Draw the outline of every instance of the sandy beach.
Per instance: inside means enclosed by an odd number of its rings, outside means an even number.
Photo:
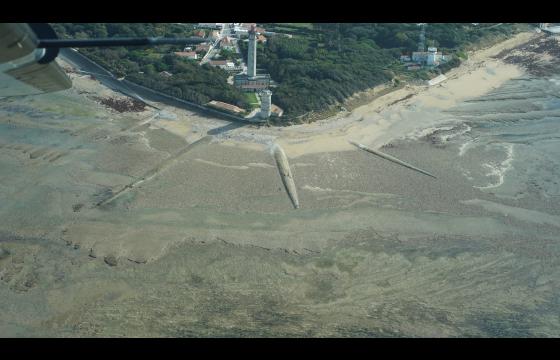
[[[435,86],[408,86],[380,97],[366,105],[315,123],[283,127],[242,126],[162,104],[119,113],[102,99],[127,99],[86,75],[72,72],[73,89],[26,99],[0,99],[0,301],[11,306],[0,314],[0,336],[437,336],[559,336],[560,326],[557,315],[560,272],[558,235],[560,220],[557,150],[558,115],[556,72],[540,78],[507,58],[508,51],[543,37],[537,33],[521,33],[503,43],[475,52],[458,68],[446,74],[447,80]],[[350,145],[350,140],[377,149],[434,175],[435,179]]]

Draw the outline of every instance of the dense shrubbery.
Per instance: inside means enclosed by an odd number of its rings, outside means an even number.
[[[121,37],[131,37],[136,36],[143,37],[154,36],[177,37],[190,36],[192,33],[192,27],[181,25],[166,23],[54,23],[52,26],[60,38],[69,36],[79,38]]]
[[[386,67],[394,61],[394,57],[388,52],[378,48],[375,44],[353,40],[346,41],[341,46],[341,52],[334,51],[323,44],[302,38],[291,39],[279,37],[270,39],[265,47],[258,47],[258,66],[264,68],[279,85],[273,92],[273,102],[284,109],[286,114],[295,116],[313,110],[319,110],[342,101],[357,91],[380,84],[391,79],[394,74]]]
[[[228,74],[223,70],[205,65],[200,67],[195,61],[178,58],[172,52],[183,50],[179,47],[173,46],[159,46],[154,48],[132,47],[123,47],[83,49],[82,53],[112,71],[118,76],[125,76],[129,80],[152,89],[160,91],[179,98],[199,104],[204,104],[211,100],[223,101],[244,108],[250,107],[243,93],[227,83]],[[96,37],[154,36],[183,37],[192,36],[192,27],[170,24],[147,24],[133,23],[131,24],[53,24],[54,28],[61,37],[67,36],[88,38]],[[169,71],[174,76],[168,78],[159,74],[163,71]]]
[[[404,68],[397,63],[399,55],[417,50],[420,27],[415,24],[386,24],[358,23],[330,24],[322,23],[309,26],[299,26],[292,24],[264,24],[271,31],[284,32],[288,31],[295,35],[293,38],[278,37],[270,37],[265,46],[260,46],[258,50],[258,66],[270,74],[279,85],[273,94],[273,102],[284,108],[286,115],[295,116],[314,110],[321,110],[340,102],[352,94],[391,80],[397,75],[405,73]],[[516,25],[506,24],[494,27],[482,24],[476,27],[470,24],[429,24],[426,28],[426,45],[438,47],[448,54],[463,50],[467,46],[486,38],[508,35],[515,31]],[[440,71],[445,72],[460,64],[460,60],[454,57],[450,62],[441,66]],[[417,78],[416,74],[407,74],[408,78]],[[246,44],[241,45],[245,55]]]
[[[457,67],[461,64],[461,60],[459,58],[455,57],[456,58],[453,58],[448,62],[442,64],[438,67],[440,72],[442,73],[446,73],[447,72],[453,68]]]

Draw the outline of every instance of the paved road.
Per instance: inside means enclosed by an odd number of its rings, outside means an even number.
[[[244,63],[244,58],[241,53],[241,48],[240,50],[239,43],[240,39],[239,39],[235,41],[235,45],[236,51],[240,56],[241,62],[242,72],[245,73],[247,72],[247,66],[245,62]]]
[[[149,101],[135,91],[131,89],[122,82],[117,79],[113,74],[75,50],[69,49],[60,49],[60,55],[62,59],[74,65],[80,72],[92,75],[95,77],[105,85],[113,90],[117,91],[141,101],[148,105],[153,106]],[[146,96],[150,94],[142,94]]]
[[[223,28],[220,33],[220,37],[215,41],[211,45],[208,52],[207,53],[200,62],[200,66],[206,63],[216,56],[219,52],[218,47],[219,42],[224,38],[231,35],[231,24],[229,23],[225,23]]]

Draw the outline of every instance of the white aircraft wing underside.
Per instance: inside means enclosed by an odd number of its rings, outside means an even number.
[[[44,64],[39,63],[45,53],[45,49],[40,49],[36,47],[38,41],[34,33],[27,24],[14,24],[0,23],[0,97],[24,95],[31,95],[67,89],[71,87],[71,81],[61,68],[55,62],[51,62]]]

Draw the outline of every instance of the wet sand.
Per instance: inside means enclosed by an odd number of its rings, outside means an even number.
[[[509,198],[512,179],[528,184],[514,159],[509,171],[507,147],[493,144],[491,138],[504,132],[500,126],[489,136],[475,124],[488,122],[488,113],[503,123],[512,113],[502,109],[549,106],[521,93],[523,87],[511,86],[513,79],[527,77],[522,68],[490,57],[533,36],[522,34],[508,42],[476,54],[442,84],[430,88],[410,87],[389,94],[347,115],[311,124],[282,128],[240,127],[163,105],[137,113],[119,113],[105,107],[92,97],[120,97],[91,79],[75,77],[73,90],[26,99],[0,99],[0,274],[0,299],[10,307],[0,314],[0,336],[556,336],[560,333],[557,311],[560,268],[558,260],[558,211],[553,197],[546,201],[541,192],[525,192]],[[276,142],[282,146],[290,166],[300,209],[295,209],[281,178],[271,147]],[[436,180],[351,146],[348,139],[360,142],[437,176]],[[512,91],[528,101],[487,102],[481,115],[477,99],[499,99],[503,91]],[[485,163],[501,172],[490,175]],[[503,173],[503,184],[485,189],[500,180]],[[550,182],[547,195],[556,189]]]

